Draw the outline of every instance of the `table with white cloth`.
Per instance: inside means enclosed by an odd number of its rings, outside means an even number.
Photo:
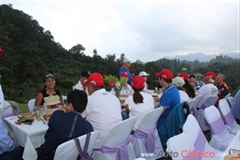
[[[37,153],[35,149],[36,148],[40,147],[44,142],[45,141],[44,136],[48,128],[48,126],[47,124],[43,124],[43,122],[41,121],[34,120],[32,124],[31,125],[25,124],[16,124],[15,121],[18,120],[18,117],[16,116],[12,117],[8,117],[3,119],[8,128],[12,131],[14,135],[14,139],[16,142],[18,144],[23,147],[24,147],[24,150],[22,158],[26,160],[33,160],[37,159]]]
[[[229,154],[229,150],[232,149],[239,150],[240,152],[240,131],[238,131],[238,132],[233,139],[224,152],[219,160],[224,160],[224,157]]]

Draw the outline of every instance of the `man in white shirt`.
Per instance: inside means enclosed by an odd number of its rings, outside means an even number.
[[[86,70],[84,71],[82,71],[80,75],[80,79],[78,83],[74,86],[73,85],[73,90],[76,89],[80,90],[84,90],[86,93],[86,86],[84,86],[84,82],[87,78],[88,80],[89,75],[90,77],[91,72]]]
[[[206,85],[204,85],[198,90],[197,95],[202,95],[202,99],[200,101],[198,105],[198,107],[199,109],[210,95],[216,95],[217,97],[218,91],[218,90],[216,86],[214,85],[214,81],[216,77],[216,74],[215,73],[210,71],[205,74],[203,74],[204,79],[203,80],[205,84]]]
[[[95,144],[95,148],[100,148],[111,127],[117,123],[122,121],[121,112],[121,107],[120,102],[116,96],[111,93],[107,92],[104,87],[104,80],[103,76],[99,73],[94,72],[90,75],[88,79],[84,82],[84,84],[88,84],[88,90],[89,94],[88,99],[88,103],[85,112],[86,116],[86,120],[90,122],[93,126],[94,130],[98,132],[98,138]]]

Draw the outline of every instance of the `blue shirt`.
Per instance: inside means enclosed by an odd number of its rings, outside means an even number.
[[[240,91],[239,89],[237,93],[234,97],[234,99],[232,105],[231,110],[233,114],[236,119],[240,119]]]
[[[58,110],[54,112],[49,120],[49,124],[48,122],[49,127],[45,135],[45,141],[43,145],[42,144],[38,152],[38,159],[45,159],[45,157],[49,157],[55,155],[51,153],[53,153],[59,145],[69,140],[88,133],[93,131],[93,127],[92,126],[89,122],[84,119],[83,119],[81,115],[75,112],[69,112],[65,113],[60,110]],[[75,127],[72,133],[72,137],[70,139],[69,137],[73,124],[76,115],[77,115],[77,119]]]
[[[126,69],[124,66],[120,67],[119,71],[118,75],[119,73],[119,78],[122,72],[127,72],[128,74],[128,82],[127,82],[130,86],[132,81],[133,76],[132,75],[129,71],[130,70]]]
[[[158,107],[161,107],[166,108],[166,109],[163,115],[158,119],[157,126],[160,126],[164,121],[170,112],[176,105],[180,103],[180,95],[178,89],[174,86],[176,85],[172,85],[170,86],[163,91],[163,95],[161,96],[160,103]]]
[[[14,143],[8,135],[8,131],[7,130],[3,124],[1,117],[0,120],[0,155],[5,152],[10,151],[11,151],[15,148],[15,144]]]

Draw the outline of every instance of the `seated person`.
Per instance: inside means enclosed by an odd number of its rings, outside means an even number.
[[[135,130],[139,125],[139,120],[143,115],[149,111],[154,109],[154,101],[151,95],[147,93],[146,94],[143,90],[145,82],[144,78],[143,78],[140,76],[135,76],[132,80],[132,87],[134,91],[134,92],[133,96],[129,96],[126,100],[126,113],[129,114],[129,117],[134,117],[134,115],[137,119],[137,121],[133,129],[135,132]]]
[[[61,98],[60,99],[61,104],[63,104],[62,95],[59,90],[55,89],[56,81],[55,82],[55,77],[51,74],[46,74],[48,75],[44,76],[44,82],[45,86],[42,90],[41,89],[38,93],[35,99],[35,106],[39,106],[44,104],[44,98],[50,96],[57,95]]]
[[[0,160],[22,160],[23,148],[20,146],[16,147],[14,143],[8,135],[8,131],[7,130],[3,124],[1,117],[0,119]]]
[[[218,89],[218,97],[219,97],[217,102],[216,102],[215,106],[218,106],[218,102],[219,100],[224,98],[228,93],[229,95],[229,90],[228,86],[225,82],[224,79],[225,81],[225,76],[223,74],[219,73],[216,77],[215,83],[216,81],[216,86]]]
[[[188,80],[188,74],[185,72],[183,72],[178,76],[184,79],[185,83],[183,86],[183,88],[184,88],[186,93],[187,93],[190,98],[194,98],[196,95],[195,96],[195,91],[193,87],[191,85]]]
[[[161,97],[160,102],[158,107],[163,107],[163,110],[158,120],[157,124],[157,128],[162,124],[167,117],[168,115],[175,106],[180,103],[180,95],[175,85],[172,84],[172,72],[168,69],[163,69],[162,71],[155,74],[158,78],[159,76],[159,82],[162,87],[165,88]]]
[[[193,74],[189,75],[189,81],[190,85],[194,88],[195,92],[201,88],[205,83],[202,81],[197,81],[195,76],[196,75]]]
[[[78,90],[73,90],[68,93],[67,98],[66,107],[62,107],[62,110],[58,110],[53,112],[52,116],[50,118],[48,123],[49,127],[45,135],[45,140],[44,144],[42,144],[38,151],[38,160],[45,159],[53,159],[55,151],[59,145],[71,139],[75,138],[93,131],[93,127],[92,126],[89,122],[82,118],[83,117],[79,114],[81,113],[85,110],[88,100],[87,95],[84,91]]]
[[[144,85],[144,87],[143,92],[150,93],[148,89],[147,78],[148,80],[149,74],[144,71],[141,71],[139,74],[139,76],[143,77],[145,82]]]
[[[121,81],[121,78],[126,78],[126,82],[124,82],[123,86],[120,92],[120,97],[128,97],[128,96],[133,94],[133,90],[131,86],[127,83],[128,79],[128,73],[126,72],[122,72],[120,78]],[[116,92],[114,88],[112,88],[110,92],[114,94],[115,96],[116,94]],[[120,86],[120,82],[118,82],[114,85],[119,86]]]
[[[189,96],[188,95],[184,90],[182,86],[185,84],[185,81],[181,78],[177,76],[178,77],[176,77],[172,79],[172,83],[176,86],[179,92],[180,96],[180,101],[183,102],[189,100]]]
[[[86,121],[87,119],[92,125],[95,131],[99,132],[98,133],[98,138],[95,144],[95,148],[100,148],[107,134],[111,127],[117,123],[122,121],[121,112],[121,105],[119,100],[116,96],[111,93],[107,92],[104,87],[104,80],[103,76],[99,73],[95,72],[90,75],[88,79],[83,83],[88,84],[88,93],[89,91],[88,101],[86,109],[84,113],[86,117]]]
[[[234,99],[232,105],[231,110],[233,114],[233,115],[235,118],[238,124],[240,124],[240,88],[234,97]]]
[[[85,84],[84,86],[84,82],[87,78],[88,80],[89,75],[90,77],[91,72],[86,70],[82,71],[80,75],[80,79],[78,83],[77,84],[73,86],[73,90],[76,89],[80,90],[84,90],[86,93],[87,90]]]

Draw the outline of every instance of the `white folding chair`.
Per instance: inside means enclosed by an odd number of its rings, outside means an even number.
[[[32,99],[28,101],[28,105],[29,111],[33,111],[34,109],[35,103],[35,99]]]
[[[204,109],[210,106],[215,104],[217,101],[218,100],[218,96],[214,95],[212,95],[208,97],[202,105],[201,108],[199,108],[196,119],[197,119],[198,122],[202,130],[205,131],[210,130],[210,126],[207,123],[204,116]]]
[[[129,158],[129,160],[134,159],[135,159],[135,156],[131,140],[130,134],[137,120],[137,118],[135,117],[133,117],[126,120],[120,122],[116,124],[111,128],[106,137],[100,150],[99,152],[99,149],[94,149],[93,156],[93,158],[99,160],[116,159],[123,160]]]
[[[4,101],[4,107],[2,108],[0,108],[0,117],[4,118],[7,117],[14,116],[14,115],[11,104],[7,101]]]
[[[54,160],[76,160],[79,154],[79,153],[74,140],[73,139],[63,143],[57,147],[54,157]],[[89,155],[92,155],[93,150],[95,142],[96,142],[98,134],[97,132],[93,131],[92,133],[91,131],[91,136],[89,142],[88,150],[87,151]],[[78,139],[79,139],[82,150],[84,149],[85,142],[87,137],[86,134],[85,135],[79,136]]]
[[[230,109],[230,107],[226,99],[222,99],[220,100],[219,101],[219,105],[218,107],[223,117],[223,119],[225,123],[226,124],[229,131],[231,133],[235,135],[240,129],[240,125],[238,125]]]
[[[211,136],[212,134],[211,141],[208,143],[214,148],[222,151],[226,151],[225,150],[228,146],[234,137],[234,135],[229,133],[229,132],[224,123],[221,117],[220,113],[217,108],[213,105],[212,105],[208,107],[204,110],[204,117],[205,117],[207,121],[210,126]]]
[[[221,154],[221,151],[215,149],[209,145],[205,137],[194,116],[190,114],[191,115],[188,115],[187,119],[183,127],[183,133],[180,134],[170,138],[167,142],[167,148],[166,150],[173,160],[194,159],[202,160],[206,159],[207,160],[212,158],[213,159],[219,159],[218,155]],[[202,153],[208,153],[206,154],[200,154]]]
[[[154,159],[159,158],[161,157],[157,157],[159,152],[163,151],[162,145],[159,137],[158,132],[156,128],[156,123],[158,119],[162,112],[163,108],[161,107],[156,109],[155,109],[148,112],[144,114],[140,120],[139,119],[140,123],[138,127],[135,131],[132,137],[132,142],[135,154],[135,155],[137,158],[141,157],[147,159],[149,158]],[[148,153],[148,155],[141,155],[141,153]]]
[[[197,113],[197,108],[198,104],[202,97],[202,95],[199,95],[195,97],[194,98],[187,101],[187,103],[188,103],[191,114],[193,114],[195,117],[196,119]]]

